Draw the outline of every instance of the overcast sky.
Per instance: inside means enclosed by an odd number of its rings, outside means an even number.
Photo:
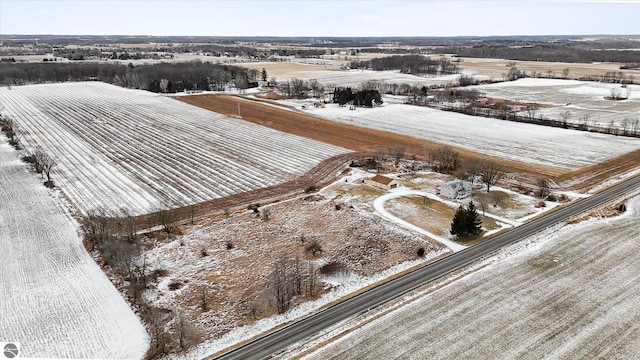
[[[640,34],[640,1],[418,1],[293,1],[217,1],[207,0],[185,1],[154,0],[142,1],[109,1],[99,0],[65,1],[52,0],[46,1],[0,0],[0,34],[136,35],[241,36],[447,36],[530,35]]]

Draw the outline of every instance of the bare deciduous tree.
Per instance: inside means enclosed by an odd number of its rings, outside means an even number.
[[[458,175],[459,178],[463,178],[465,177],[474,184],[479,176],[481,172],[481,161],[475,158],[469,158],[462,163],[460,171]]]
[[[200,290],[200,306],[203,311],[208,311],[209,309],[209,305],[208,307],[209,301],[209,291],[207,286],[202,286]]]
[[[285,257],[281,257],[274,263],[271,275],[271,289],[275,299],[276,309],[280,315],[288,310],[294,296],[293,287],[291,283],[291,276],[288,261]]]
[[[169,82],[169,80],[163,78],[163,79],[160,80],[159,83],[160,90],[164,93],[168,92],[167,91],[167,89]]]
[[[10,143],[16,142],[15,138],[16,134],[16,126],[15,121],[11,118],[6,116],[4,116],[0,118],[0,125],[5,133],[9,139]]]
[[[480,166],[480,173],[483,182],[487,188],[487,192],[490,192],[490,187],[494,185],[506,175],[506,173],[504,169],[501,165],[491,161],[483,161]]]
[[[195,329],[193,327],[186,314],[181,312],[177,312],[175,319],[176,331],[175,333],[178,339],[178,344],[181,349],[188,348],[196,337]]]
[[[475,194],[476,201],[479,206],[482,211],[484,217],[485,215],[486,209],[489,205],[491,201],[491,198],[489,193],[479,192]]]
[[[271,216],[271,209],[269,208],[263,208],[261,211],[261,218],[265,221],[266,221],[270,220]]]
[[[52,170],[57,164],[56,160],[51,156],[45,153],[41,159],[42,171],[46,176],[47,178],[47,182],[48,186],[53,184],[51,180],[51,172]]]
[[[549,178],[542,177],[538,179],[538,195],[541,199],[545,199],[550,193],[550,186],[551,182]]]
[[[568,110],[561,113],[560,112],[560,116],[561,120],[565,127],[566,127],[567,123],[570,118],[572,114],[569,110]]]
[[[453,173],[457,170],[460,165],[459,154],[448,146],[444,146],[433,150],[429,152],[429,158],[431,165],[435,171],[445,173]]]
[[[176,209],[164,208],[166,209],[161,209],[156,212],[156,216],[158,223],[166,233],[168,235],[172,234],[175,230],[175,223],[178,218]]]

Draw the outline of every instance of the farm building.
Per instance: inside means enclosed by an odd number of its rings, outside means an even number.
[[[455,180],[441,185],[440,191],[440,195],[444,196],[451,199],[462,199],[470,196],[472,191],[472,186],[471,182],[467,181],[459,180]]]
[[[370,179],[367,179],[363,182],[372,186],[387,190],[393,189],[398,187],[399,181],[395,180],[381,175],[377,175]]]

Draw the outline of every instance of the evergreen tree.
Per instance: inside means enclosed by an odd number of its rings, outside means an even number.
[[[467,213],[464,207],[460,205],[455,214],[451,225],[450,234],[457,236],[465,236],[466,234],[465,228],[466,222]]]
[[[450,233],[458,237],[464,237],[472,235],[478,235],[481,231],[481,219],[472,201],[466,208],[464,206],[460,205],[455,214],[451,224]]]
[[[465,228],[470,235],[475,235],[479,234],[482,230],[481,231],[481,226],[482,222],[474,204],[472,200],[466,209]]]
[[[266,82],[267,80],[267,76],[268,78],[267,72],[265,68],[262,68],[261,74],[261,78],[263,82]]]

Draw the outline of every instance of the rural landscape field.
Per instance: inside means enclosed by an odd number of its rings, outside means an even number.
[[[176,35],[103,35],[78,22],[83,35],[43,35],[57,30],[14,22],[37,7],[35,3],[6,0],[0,13],[0,242],[4,257],[0,267],[0,340],[4,355],[31,358],[195,359],[576,358],[632,359],[639,351],[637,298],[640,189],[640,38],[632,25],[610,35],[513,35],[515,24],[502,35],[444,35],[355,35],[353,20],[365,25],[396,19],[395,27],[424,22],[396,13],[401,5],[418,14],[462,5],[489,14],[465,2],[382,2],[361,11],[370,15],[331,24],[340,35],[302,37],[300,24],[278,36],[211,35],[211,28],[196,36],[178,34],[202,26],[204,14],[217,14],[216,31],[233,28],[219,9],[233,9],[247,18],[244,31],[260,23],[259,34],[286,23],[266,5],[260,17],[244,4],[228,2],[187,2],[195,9]],[[151,8],[144,2],[114,3],[95,1],[73,10],[66,1],[36,4],[65,27],[71,12],[120,13],[125,27],[104,33],[147,33],[128,20],[132,9],[146,9],[152,22],[186,13],[171,0]],[[324,3],[268,1],[307,18],[311,13],[338,22],[345,14],[329,12]],[[505,13],[529,13],[540,7],[565,11],[562,4],[503,3]],[[571,11],[618,9],[622,17],[639,10],[638,4],[593,3]],[[492,13],[481,27],[499,23]]]

